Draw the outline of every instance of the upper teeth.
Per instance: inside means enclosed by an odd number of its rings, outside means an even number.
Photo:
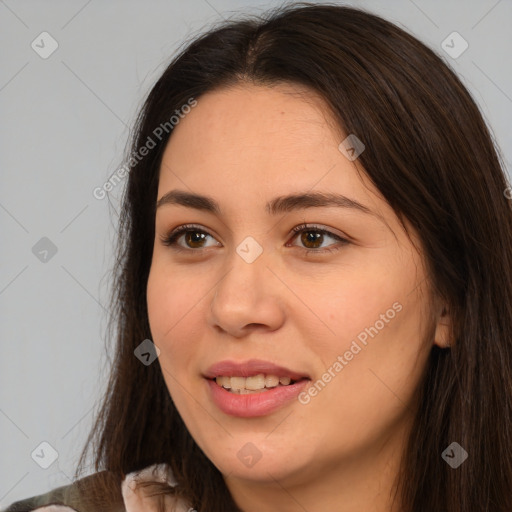
[[[264,387],[271,388],[278,386],[279,384],[284,385],[289,385],[291,381],[291,377],[279,377],[272,375],[259,374],[251,377],[227,376],[220,376],[216,377],[216,383],[221,386],[227,389],[236,389],[241,390],[245,389],[250,390],[258,390],[266,388]]]

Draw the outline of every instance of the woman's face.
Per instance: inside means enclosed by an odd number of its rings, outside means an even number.
[[[159,362],[170,394],[192,436],[211,461],[233,480],[301,482],[349,464],[374,464],[384,455],[396,454],[409,421],[413,394],[435,339],[425,340],[429,327],[428,290],[423,260],[403,231],[395,214],[365,175],[358,177],[352,150],[344,154],[338,147],[348,134],[340,138],[329,124],[321,100],[310,92],[305,99],[289,86],[266,87],[242,85],[205,94],[174,129],[162,160],[157,200],[174,191],[157,209],[154,251],[146,294],[153,343],[160,349]],[[193,224],[169,246],[162,242],[176,227]]]

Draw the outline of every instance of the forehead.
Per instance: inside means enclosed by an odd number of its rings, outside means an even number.
[[[325,102],[316,93],[287,83],[271,87],[242,84],[206,93],[197,100],[197,106],[184,116],[174,128],[164,153],[161,166],[160,185],[165,189],[178,184],[208,190],[215,188],[236,186],[239,193],[244,189],[265,193],[266,188],[283,188],[312,189],[317,184],[324,187],[344,188],[343,193],[353,193],[362,187],[361,179],[356,172],[356,163],[345,158],[337,148],[345,136],[337,125]]]
[[[337,124],[324,99],[315,91],[300,85],[289,83],[282,83],[266,86],[243,82],[209,91],[198,99],[198,105],[185,118],[194,118],[201,123],[205,132],[214,131],[230,132],[234,135],[241,131],[240,135],[248,133],[252,135],[260,129],[275,131],[285,128],[291,129],[296,124],[294,132],[298,130],[301,123],[308,125],[314,124],[326,129],[329,122],[331,130],[337,128]],[[181,122],[173,132],[179,131],[187,123]]]

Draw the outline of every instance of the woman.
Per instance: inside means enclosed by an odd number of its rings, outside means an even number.
[[[130,169],[120,230],[119,265],[113,307],[119,331],[116,360],[102,408],[81,461],[93,447],[96,473],[49,494],[12,505],[7,511],[53,510],[46,505],[62,504],[82,512],[92,510],[307,511],[512,511],[512,267],[512,213],[503,166],[478,108],[455,74],[427,47],[391,23],[360,10],[344,6],[299,4],[277,10],[263,20],[228,21],[189,44],[159,78],[141,111],[127,164]]]

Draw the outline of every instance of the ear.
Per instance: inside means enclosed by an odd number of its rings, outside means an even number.
[[[451,330],[452,324],[450,315],[446,305],[442,305],[438,316],[437,321],[434,338],[434,343],[441,348],[449,348],[453,344],[453,340],[451,338]]]

